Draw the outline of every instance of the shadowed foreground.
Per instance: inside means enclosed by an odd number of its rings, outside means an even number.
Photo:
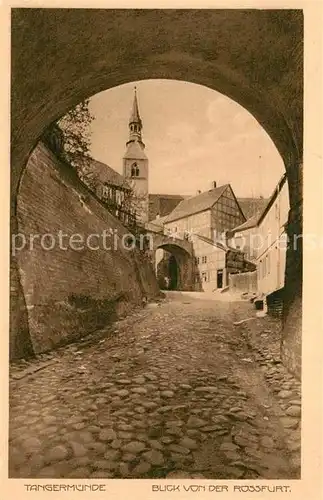
[[[165,302],[150,305],[116,324],[77,344],[40,357],[26,369],[25,364],[13,365],[11,370],[10,415],[9,477],[34,478],[197,478],[224,479],[247,478],[288,479],[300,477],[300,383],[288,374],[278,359],[277,322],[268,318],[254,319],[238,326],[232,323],[255,315],[254,309],[248,303],[210,300],[206,294],[188,293],[169,293]]]

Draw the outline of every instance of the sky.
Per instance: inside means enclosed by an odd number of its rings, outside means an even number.
[[[142,137],[146,147],[145,151],[149,161],[149,193],[195,195],[198,190],[205,191],[210,189],[212,181],[216,181],[218,186],[230,183],[237,197],[269,197],[284,171],[283,162],[274,144],[266,132],[251,114],[236,102],[209,88],[191,83],[168,80],[146,80],[126,84],[97,94],[90,99],[90,109],[95,118],[92,124],[92,156],[122,173],[122,160],[128,135],[128,123],[132,106],[135,85],[136,86],[140,113],[143,124]]]

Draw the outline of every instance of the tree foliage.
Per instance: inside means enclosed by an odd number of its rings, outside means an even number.
[[[89,109],[89,99],[86,99],[70,110],[61,118],[50,126],[43,135],[43,139],[56,155],[73,167],[82,181],[97,195],[97,188],[100,183],[97,172],[93,166],[93,159],[91,155],[91,124],[94,118]],[[131,181],[124,179],[124,185],[120,187],[124,194],[123,199],[117,202],[114,198],[110,198],[104,195],[100,196],[112,212],[121,217],[128,216],[134,221],[136,225],[140,224],[138,217],[144,207],[147,197],[138,193],[135,189]]]
[[[64,138],[64,151],[66,156],[70,161],[73,166],[77,167],[76,164],[81,156],[91,157],[90,153],[91,139],[91,135],[90,126],[95,117],[90,113],[89,106],[89,101],[88,99],[78,104],[78,105],[74,108],[67,112],[57,123],[60,129],[62,130]]]
[[[92,174],[90,166],[90,160],[92,159],[90,151],[91,143],[91,124],[94,118],[89,109],[89,99],[86,99],[67,112],[56,124],[62,133],[62,143],[64,159],[72,166],[76,169],[81,179],[91,184],[92,179]]]

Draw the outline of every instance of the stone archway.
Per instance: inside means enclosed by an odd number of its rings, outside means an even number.
[[[175,255],[166,253],[163,257],[162,260],[156,263],[156,278],[161,290],[178,290],[179,282],[179,276],[180,272],[178,264]]]
[[[157,280],[162,288],[172,290],[176,290],[189,291],[194,290],[194,257],[175,243],[170,243],[168,244],[160,244],[153,253],[154,266],[156,270]],[[163,254],[158,262],[156,262],[156,250],[164,250]]]
[[[128,82],[142,79],[165,78],[182,80],[207,86],[232,98],[252,113],[271,137],[282,157],[287,171],[291,206],[288,231],[290,238],[302,232],[302,227],[303,95],[303,14],[301,10],[169,10],[35,9],[12,9],[12,38],[11,163],[11,231],[17,231],[16,210],[16,196],[21,176],[29,155],[46,127],[65,112],[83,99],[103,90]],[[300,346],[301,332],[300,311],[302,291],[302,247],[288,250],[286,272],[285,329],[283,347],[284,359],[293,371],[300,373]],[[13,285],[12,310],[20,310],[21,291],[12,271]],[[22,314],[19,320],[12,318],[12,328],[24,330]],[[12,270],[16,268],[14,258],[11,263]]]

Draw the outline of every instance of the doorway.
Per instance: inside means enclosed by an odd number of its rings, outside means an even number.
[[[217,270],[217,288],[223,288],[223,270]]]

